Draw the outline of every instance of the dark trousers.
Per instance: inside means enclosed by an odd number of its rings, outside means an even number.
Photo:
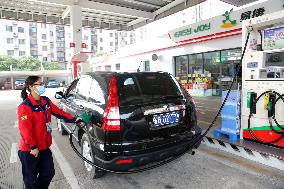
[[[39,153],[38,157],[34,157],[34,156],[29,153],[31,152],[18,151],[19,158],[22,164],[22,173],[25,186],[26,189],[48,189],[48,187],[55,173],[53,160],[52,153],[49,148],[46,150],[41,150]]]

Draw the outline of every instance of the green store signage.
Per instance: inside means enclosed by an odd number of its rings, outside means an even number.
[[[178,31],[174,33],[174,37],[176,37],[176,38],[185,36],[190,35],[194,33],[197,33],[202,32],[208,30],[212,29],[211,28],[211,23],[207,23],[209,24],[203,24],[199,25],[195,28],[189,28],[179,31]]]

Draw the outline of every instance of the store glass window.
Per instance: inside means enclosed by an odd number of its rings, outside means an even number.
[[[188,55],[189,69],[189,74],[198,73],[198,74],[202,74],[203,72],[203,57],[201,53],[199,54]]]
[[[178,80],[186,80],[188,75],[188,56],[177,56],[179,57],[175,57],[175,63],[176,77],[180,79]]]
[[[204,53],[204,73],[207,77],[211,79],[213,83],[212,82],[213,94],[216,95],[220,95],[220,72],[221,66],[220,61],[221,63],[220,56],[220,51],[214,51],[216,52],[212,52]]]
[[[145,72],[149,72],[150,70],[150,61],[148,60],[146,61],[144,61],[144,70]]]

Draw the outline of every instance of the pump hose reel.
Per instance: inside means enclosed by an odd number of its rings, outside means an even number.
[[[77,155],[84,161],[88,163],[94,167],[107,172],[119,174],[128,174],[137,173],[149,170],[155,168],[159,167],[173,161],[174,160],[182,156],[193,148],[202,141],[202,140],[207,134],[214,125],[224,106],[228,98],[233,86],[234,82],[236,82],[237,76],[238,74],[241,70],[241,66],[238,66],[236,71],[225,98],[215,116],[210,124],[204,133],[192,139],[192,143],[188,146],[187,147],[183,153],[157,163],[157,164],[142,168],[133,170],[123,171],[118,171],[106,169],[85,158],[76,148],[74,145],[72,140],[74,131],[70,133],[69,137],[69,141],[72,148]],[[241,56],[240,63],[241,65],[243,60],[247,47],[250,35],[249,31],[246,37],[245,45]],[[87,136],[90,138],[89,133],[89,124],[85,124]]]
[[[278,137],[279,138],[267,142],[260,139],[254,134],[252,129],[251,128],[251,117],[252,117],[254,113],[251,111],[249,115],[248,122],[248,130],[251,135],[256,141],[266,144],[270,144],[275,143],[279,141],[283,138],[284,138],[284,132],[280,132],[275,129],[274,128],[271,121],[272,118],[276,125],[276,126],[283,130],[284,130],[284,127],[283,127],[280,125],[275,117],[275,111],[274,114],[272,113],[271,117],[268,117],[271,130],[272,130],[276,133],[282,135]],[[254,106],[258,102],[260,98],[266,94],[267,94],[271,93],[276,95],[279,97],[272,103],[272,107],[270,108],[275,108],[276,103],[281,99],[284,103],[284,95],[279,93],[275,91],[270,90],[268,91],[263,92],[260,96],[256,98]]]

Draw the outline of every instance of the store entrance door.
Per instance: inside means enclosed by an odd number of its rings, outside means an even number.
[[[241,66],[238,60],[234,62],[229,62],[231,63],[226,62],[222,63],[222,72],[221,87],[222,91],[224,91],[228,90],[231,83],[232,82],[235,75],[237,71],[239,65],[240,66]],[[237,90],[239,85],[241,85],[241,72],[239,72],[237,76],[237,80],[234,84],[232,90]]]

